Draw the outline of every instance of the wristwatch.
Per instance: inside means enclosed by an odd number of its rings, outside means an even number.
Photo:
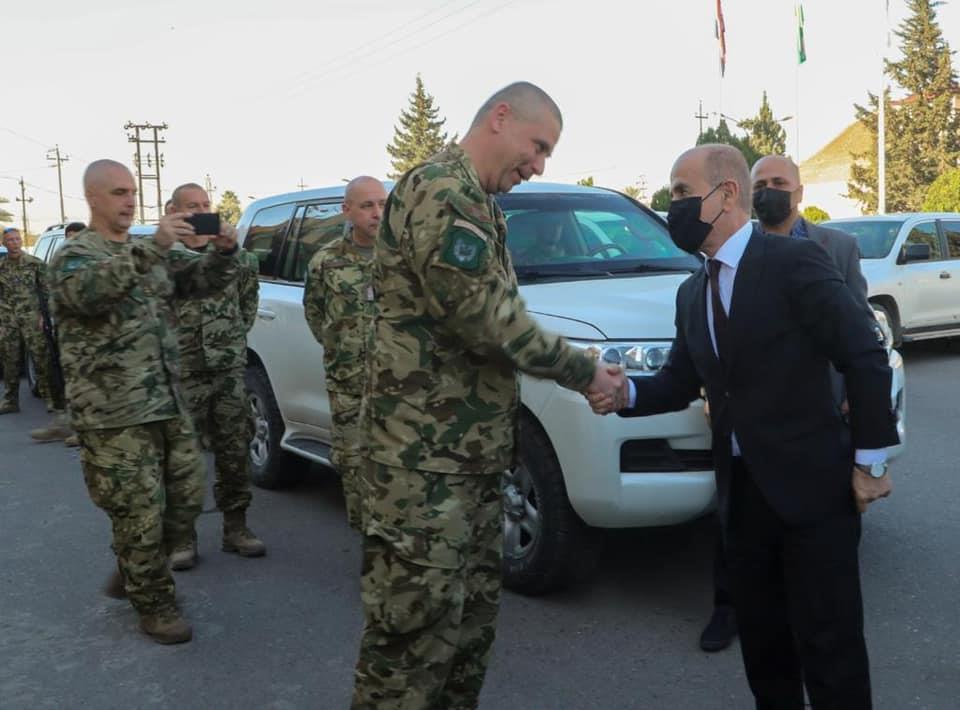
[[[866,465],[868,464],[855,464],[855,467],[862,471],[864,473],[876,479],[882,478],[887,472],[888,467],[886,462]]]

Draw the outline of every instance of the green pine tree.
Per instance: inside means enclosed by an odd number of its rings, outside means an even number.
[[[223,192],[222,196],[218,204],[217,209],[223,221],[232,225],[236,225],[239,221],[242,214],[242,209],[238,197],[235,192],[228,190]]]
[[[14,216],[4,208],[0,207],[0,222],[14,222]],[[0,205],[9,203],[9,199],[0,196]]]
[[[420,74],[416,78],[416,87],[410,98],[408,109],[400,112],[399,125],[395,126],[393,141],[386,147],[391,159],[392,172],[388,174],[391,179],[397,179],[407,171],[430,157],[442,149],[448,140],[447,134],[441,130],[447,119],[439,119],[439,109],[434,106],[434,97],[426,92]]]
[[[671,200],[671,191],[669,186],[663,186],[652,194],[650,208],[656,211],[668,211]]]
[[[766,91],[764,91],[760,108],[756,117],[742,121],[738,126],[747,131],[750,145],[760,156],[773,155],[783,155],[786,150],[786,133],[781,124],[775,119],[769,103]]]
[[[716,128],[709,128],[702,133],[698,138],[696,144],[699,145],[711,143],[717,143],[730,145],[739,149],[744,155],[750,168],[761,156],[752,146],[748,137],[734,134],[730,129],[725,119],[721,118]]]
[[[886,68],[893,81],[907,92],[907,97],[894,105],[886,96],[886,209],[891,212],[921,210],[929,187],[940,174],[957,166],[960,159],[960,113],[952,106],[958,95],[957,76],[952,67],[951,52],[937,21],[936,8],[939,3],[931,0],[907,0],[911,13],[895,34],[900,38],[902,57],[898,62],[887,61]],[[848,196],[860,202],[865,213],[875,213],[878,206],[877,169],[878,100],[870,93],[867,107],[856,105],[857,117],[874,138],[869,152],[856,155],[848,187]]]

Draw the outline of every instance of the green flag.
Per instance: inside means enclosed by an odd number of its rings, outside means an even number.
[[[797,42],[798,64],[803,64],[806,60],[806,55],[804,35],[804,16],[802,2],[797,2],[795,9],[795,12],[797,20]]]

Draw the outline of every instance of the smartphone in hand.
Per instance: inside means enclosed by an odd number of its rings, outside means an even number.
[[[185,218],[185,221],[192,225],[197,235],[210,235],[215,236],[220,234],[220,218],[218,213],[197,213]]]

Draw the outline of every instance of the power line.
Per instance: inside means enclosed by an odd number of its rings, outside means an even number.
[[[414,33],[410,33],[385,44],[376,44],[372,50],[362,53],[357,56],[349,56],[362,50],[363,47],[339,58],[326,66],[320,71],[309,74],[305,77],[300,87],[287,94],[286,98],[294,98],[308,89],[311,84],[336,72],[355,62],[359,61],[380,53],[387,49],[411,38]],[[447,19],[463,12],[475,5],[482,0],[472,0],[465,5],[432,21],[416,30],[416,32],[421,32],[440,23]],[[381,39],[396,35],[398,30],[394,29],[367,45],[372,46]],[[430,14],[428,11],[422,18]],[[439,9],[452,3],[447,3]]]
[[[379,60],[343,74],[338,77],[340,79],[350,78],[360,72],[368,70],[398,57],[426,46],[448,35],[450,35],[467,26],[498,12],[505,7],[514,3],[518,0],[507,0],[507,1],[469,19],[462,23],[418,44],[402,49]],[[336,70],[330,73],[336,73]]]
[[[154,125],[150,123],[136,124],[129,122],[122,127],[128,131],[133,130],[132,134],[128,132],[128,141],[136,144],[136,151],[134,155],[134,160],[137,173],[139,211],[141,224],[145,224],[143,182],[153,180],[156,184],[156,207],[158,218],[163,215],[160,174],[164,161],[164,156],[159,151],[159,145],[167,142],[158,134],[168,128],[166,123]],[[148,152],[144,160],[141,148],[141,143],[153,143],[153,156]],[[152,138],[141,136],[141,131],[147,132],[152,131]],[[144,163],[148,170],[154,170],[153,174],[144,172]]]

